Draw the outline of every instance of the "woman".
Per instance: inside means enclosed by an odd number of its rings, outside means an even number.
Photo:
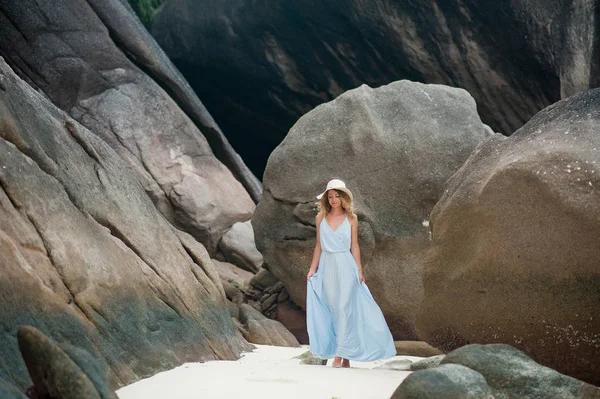
[[[328,182],[325,192],[319,195],[319,212],[316,218],[316,230],[317,238],[312,261],[307,277],[307,325],[311,351],[315,357],[326,359],[334,357],[332,367],[350,367],[350,360],[369,361],[392,357],[396,352],[393,340],[382,313],[368,289],[363,275],[357,236],[358,221],[353,209],[353,197],[343,181],[335,179]]]

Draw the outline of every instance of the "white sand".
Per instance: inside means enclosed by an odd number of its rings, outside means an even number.
[[[397,356],[388,360],[365,363],[353,362],[350,369],[335,369],[330,367],[331,361],[325,366],[300,365],[300,360],[293,358],[307,351],[309,347],[293,348],[257,345],[257,350],[244,354],[239,361],[214,361],[203,363],[188,363],[169,371],[163,372],[125,387],[117,391],[119,399],[170,399],[255,398],[266,399],[323,398],[330,399],[377,398],[388,399],[400,383],[410,372],[374,368],[388,362],[400,359],[418,360],[422,358],[407,356]]]

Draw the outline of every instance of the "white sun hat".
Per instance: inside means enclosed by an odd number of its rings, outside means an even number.
[[[342,191],[348,194],[351,200],[353,199],[353,196],[350,190],[346,188],[346,187],[345,183],[341,180],[337,179],[333,179],[328,182],[326,190],[322,193],[320,194],[315,198],[320,199],[326,194],[328,190],[334,189]]]

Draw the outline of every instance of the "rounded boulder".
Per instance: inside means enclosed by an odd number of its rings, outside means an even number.
[[[494,138],[481,145],[453,178],[431,215],[433,244],[426,261],[423,275],[425,292],[417,323],[420,338],[445,351],[470,343],[505,343],[522,350],[538,362],[566,374],[589,382],[600,383],[600,357],[591,355],[600,351],[600,248],[598,241],[600,230],[600,91],[596,89],[578,94],[545,109],[509,138],[503,140]]]
[[[374,89],[365,85],[347,92],[330,102],[319,106],[298,120],[284,140],[270,156],[264,176],[264,192],[252,220],[257,247],[264,257],[266,267],[284,283],[293,301],[304,307],[306,294],[306,278],[315,244],[316,195],[323,191],[329,179],[338,178],[344,180],[354,196],[359,223],[358,235],[366,281],[381,308],[396,339],[415,339],[414,318],[422,293],[421,266],[430,244],[429,213],[442,194],[445,182],[464,162],[480,141],[490,135],[490,131],[481,121],[477,113],[475,101],[466,91],[441,85],[428,85],[406,81],[400,81]]]

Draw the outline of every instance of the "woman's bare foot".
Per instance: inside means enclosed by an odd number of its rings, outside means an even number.
[[[342,361],[342,367],[345,368],[350,368],[350,363],[349,359],[345,359],[345,357]]]
[[[332,363],[332,367],[337,368],[341,368],[342,366],[342,358],[338,356],[335,356],[333,361]]]

